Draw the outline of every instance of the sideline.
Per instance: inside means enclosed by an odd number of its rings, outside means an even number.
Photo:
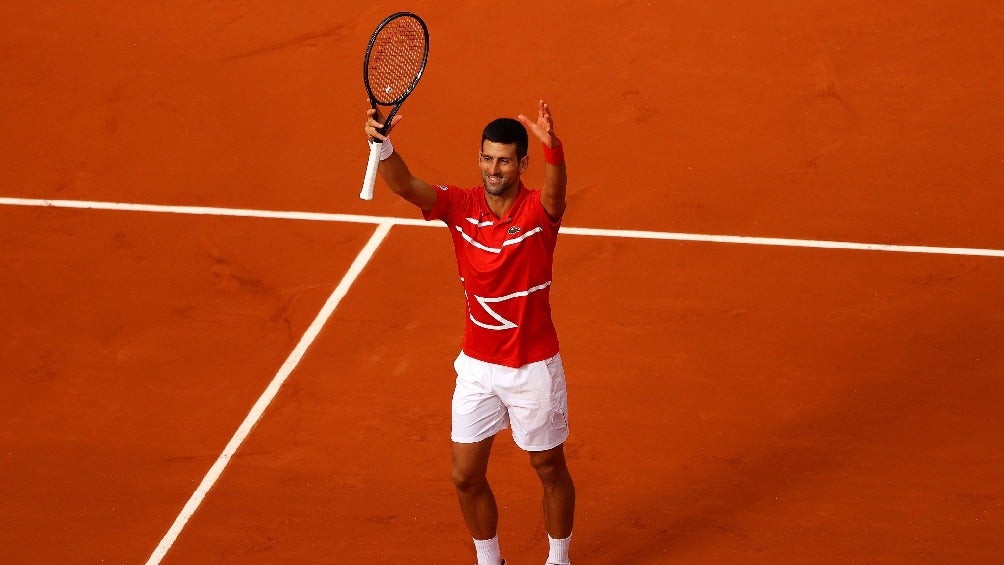
[[[173,545],[189,520],[195,513],[205,497],[220,477],[228,464],[264,413],[288,377],[299,363],[357,277],[361,273],[391,229],[393,223],[386,221],[378,224],[375,231],[353,262],[346,273],[327,300],[296,346],[287,358],[275,376],[255,403],[248,414],[189,499],[146,563],[150,565],[158,565]]]

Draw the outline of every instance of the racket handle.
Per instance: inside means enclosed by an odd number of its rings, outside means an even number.
[[[364,200],[372,200],[374,195],[374,190],[377,172],[380,160],[381,143],[375,142],[371,142],[368,163],[361,190],[359,197]]]

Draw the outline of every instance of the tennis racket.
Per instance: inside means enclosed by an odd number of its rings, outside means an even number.
[[[408,96],[413,92],[421,77],[427,63],[429,48],[429,33],[425,22],[415,14],[408,12],[397,12],[387,17],[379,24],[369,40],[364,59],[363,73],[364,85],[372,107],[379,114],[378,106],[393,107],[383,122],[384,126],[378,132],[385,134],[392,120]],[[371,200],[373,196],[382,140],[377,139],[371,145],[367,168],[360,194],[362,200]]]

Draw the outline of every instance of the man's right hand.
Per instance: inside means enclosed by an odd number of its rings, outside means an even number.
[[[380,121],[381,117],[376,109],[371,108],[366,111],[367,119],[364,128],[368,140],[378,139],[383,140],[387,139],[388,132],[404,117],[400,115],[396,115],[393,119],[390,126],[385,134],[379,133],[378,129],[383,127],[384,124]]]

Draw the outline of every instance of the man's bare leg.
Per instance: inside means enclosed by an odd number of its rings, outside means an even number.
[[[545,527],[549,536],[550,550],[549,563],[567,563],[568,542],[572,532],[574,518],[575,488],[564,457],[563,446],[559,446],[550,450],[530,453],[531,464],[536,471],[543,486],[543,504]]]
[[[476,443],[468,444],[454,442],[452,449],[452,477],[457,491],[463,517],[475,544],[479,557],[479,562],[500,562],[501,558],[497,539],[498,511],[496,501],[486,478],[488,464],[494,437]]]

